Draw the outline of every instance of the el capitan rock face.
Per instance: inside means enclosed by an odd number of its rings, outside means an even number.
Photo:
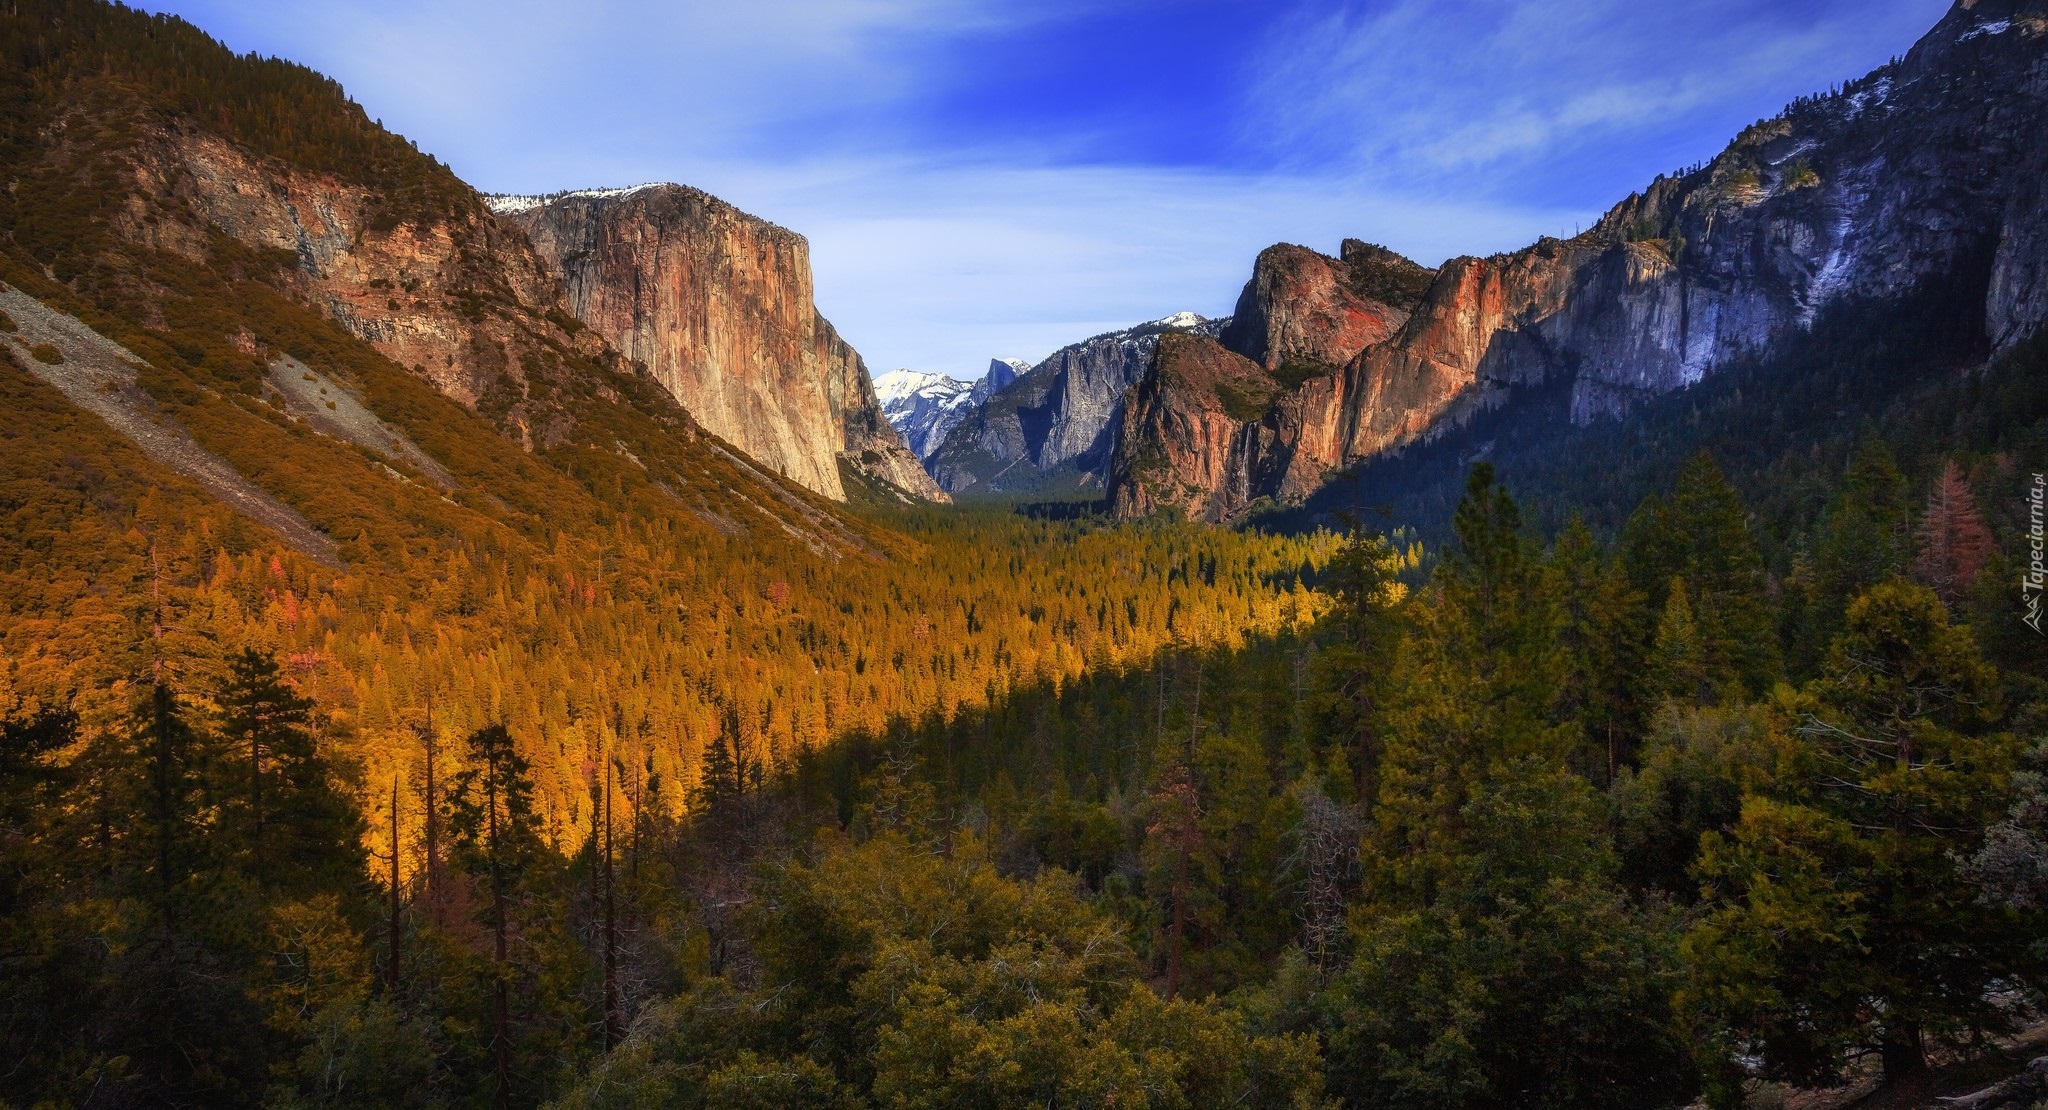
[[[1282,379],[1266,410],[1242,422],[1236,469],[1215,470],[1196,452],[1119,443],[1119,465],[1183,461],[1190,469],[1145,477],[1153,487],[1201,491],[1172,499],[1211,515],[1265,495],[1288,502],[1312,493],[1337,469],[1453,426],[1480,409],[1508,403],[1513,387],[1568,381],[1573,420],[1584,423],[1690,384],[1749,353],[1766,353],[1835,304],[1887,302],[1934,282],[1980,297],[1987,350],[2017,343],[2048,315],[2048,17],[2019,0],[1964,0],[1899,62],[1749,128],[1711,162],[1629,197],[1574,240],[1545,239],[1518,253],[1447,261],[1412,306],[1398,303],[1413,271],[1361,244],[1347,243],[1343,261],[1285,245],[1263,252],[1224,343]],[[1290,359],[1327,363],[1341,356],[1342,369],[1326,374],[1290,372]],[[1178,424],[1127,419],[1128,435],[1163,434]],[[1120,513],[1140,512],[1161,499],[1129,495],[1115,500]],[[1139,474],[1112,474],[1112,489],[1137,490]],[[1149,403],[1187,414],[1201,405],[1155,398]]]
[[[564,282],[570,312],[663,386],[700,424],[770,468],[824,495],[843,500],[840,461],[915,494],[943,497],[884,416],[862,359],[815,309],[807,242],[802,236],[755,217],[696,189],[654,184],[633,189],[572,192],[546,198],[496,197],[490,203],[500,219],[526,233],[543,262]]]

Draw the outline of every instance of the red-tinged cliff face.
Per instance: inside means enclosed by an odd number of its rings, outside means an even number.
[[[806,239],[692,188],[657,184],[633,189],[572,192],[549,198],[494,198],[491,205],[508,227],[524,233],[566,289],[569,311],[660,383],[701,425],[775,471],[827,496],[844,499],[840,461],[915,494],[940,500],[944,497],[886,420],[862,359],[815,309]]]
[[[1364,349],[1387,338],[1406,320],[1407,310],[1360,293],[1353,288],[1352,268],[1346,260],[1333,259],[1301,246],[1282,244],[1265,249],[1255,262],[1254,273],[1240,297],[1230,324],[1221,337],[1224,345],[1273,372],[1289,366],[1299,376],[1328,372],[1344,365]],[[1427,271],[1388,252],[1383,253],[1426,275]]]
[[[492,417],[505,432],[531,447],[559,443],[571,435],[573,420],[554,399],[554,386],[529,379],[559,366],[564,355],[595,359],[609,357],[602,342],[562,314],[555,280],[519,232],[500,225],[472,192],[439,220],[394,222],[377,219],[377,198],[365,187],[270,160],[174,118],[141,116],[140,137],[123,161],[134,182],[115,230],[130,241],[206,264],[212,257],[207,237],[215,231],[256,249],[288,254],[294,264],[281,268],[276,279],[287,292],[319,308],[388,357],[429,379],[445,394]]]
[[[2048,319],[2048,187],[2048,18],[2024,0],[1972,0],[1958,4],[1908,55],[1831,95],[1801,100],[1779,117],[1750,126],[1713,161],[1626,198],[1593,228],[1569,241],[1546,239],[1513,254],[1451,260],[1407,303],[1420,269],[1367,245],[1349,242],[1340,261],[1287,245],[1263,252],[1223,342],[1275,374],[1284,389],[1232,437],[1218,426],[1206,437],[1257,446],[1238,453],[1240,470],[1150,473],[1151,487],[1191,490],[1173,503],[1240,506],[1262,496],[1293,502],[1313,493],[1336,470],[1451,427],[1478,410],[1510,403],[1513,387],[1568,382],[1572,420],[1585,423],[1694,383],[1745,356],[1767,355],[1834,306],[1887,304],[1933,285],[1980,296],[1983,345],[1992,352],[2018,343]],[[1115,457],[1133,462],[1196,457],[1135,442],[1117,445]],[[1168,424],[1125,421],[1130,435],[1164,434]],[[1313,365],[1342,357],[1342,370],[1317,374]],[[1124,512],[1143,512],[1144,498],[1119,500]]]
[[[1250,420],[1265,411],[1282,387],[1264,368],[1206,337],[1175,333],[1160,336],[1152,373],[1128,391],[1122,405],[1109,497],[1114,510],[1121,516],[1145,515],[1171,506],[1198,520],[1221,521],[1237,515],[1251,503],[1251,477],[1269,438],[1268,430]]]

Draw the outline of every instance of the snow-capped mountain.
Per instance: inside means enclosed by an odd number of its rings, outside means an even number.
[[[1031,369],[1031,364],[1021,359],[992,359],[984,376],[975,383],[973,397],[970,403],[976,405],[982,404],[996,393],[1001,391]]]
[[[895,426],[911,450],[921,459],[926,458],[943,443],[948,432],[969,413],[1030,368],[1022,360],[992,360],[987,374],[972,383],[946,375],[899,369],[878,376],[873,383],[885,417]]]

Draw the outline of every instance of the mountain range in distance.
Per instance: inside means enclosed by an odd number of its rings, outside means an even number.
[[[922,460],[933,453],[966,410],[977,407],[1031,368],[1031,364],[1021,359],[992,359],[983,376],[969,381],[942,374],[899,369],[876,376],[875,387],[885,415],[904,437],[907,447]]]
[[[1641,405],[1696,385],[1742,359],[1769,358],[1829,315],[1895,301],[1936,286],[1961,292],[1987,355],[2010,350],[2048,317],[2048,142],[2039,17],[2018,0],[1978,0],[1957,5],[1900,59],[1743,130],[1721,153],[1623,198],[1585,233],[1486,258],[1454,258],[1433,269],[1354,239],[1333,255],[1285,243],[1260,253],[1231,318],[1195,328],[1161,321],[1069,347],[982,401],[951,400],[940,417],[902,406],[891,418],[920,429],[924,464],[942,489],[964,496],[1057,488],[1097,491],[1122,518],[1169,508],[1211,521],[1240,521],[1258,505],[1302,505],[1358,466],[1455,433],[1483,413],[1503,427],[1624,421]],[[1562,416],[1516,399],[1537,390],[1566,395]],[[1155,332],[1186,333],[1162,345]]]
[[[1983,0],[1957,6],[1901,59],[1746,129],[1712,160],[1651,182],[1581,234],[1486,258],[1455,258],[1432,268],[1355,239],[1332,255],[1286,243],[1261,251],[1231,316],[1214,321],[1186,312],[1072,343],[1030,367],[1002,362],[977,384],[895,372],[873,380],[862,357],[814,306],[807,240],[691,187],[669,184],[486,198],[438,170],[450,207],[426,220],[378,212],[392,197],[258,157],[198,128],[169,127],[153,145],[143,178],[194,216],[178,226],[292,254],[294,288],[346,330],[527,445],[574,436],[561,388],[533,389],[557,350],[599,360],[659,388],[700,428],[764,471],[835,502],[857,485],[907,500],[1044,494],[1100,500],[1120,518],[1170,510],[1213,522],[1239,522],[1260,506],[1301,506],[1360,465],[1438,440],[1485,412],[1514,423],[1521,391],[1563,390],[1569,426],[1586,427],[1699,383],[1739,359],[1770,353],[1845,306],[1883,302],[1935,283],[1971,290],[1987,354],[2010,349],[2048,314],[2048,208],[2038,184],[2048,173],[2039,38],[2021,0]],[[1550,411],[1527,410],[1527,422],[1557,424]]]

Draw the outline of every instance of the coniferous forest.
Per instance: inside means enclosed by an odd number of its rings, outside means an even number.
[[[460,405],[302,296],[288,252],[185,231],[184,199],[135,200],[128,183],[161,136],[188,126],[369,191],[372,231],[423,227],[476,207],[468,188],[303,67],[234,55],[181,21],[87,0],[24,0],[0,15],[0,280],[123,345],[153,412],[305,516],[336,554],[295,549],[49,386],[11,339],[0,365],[0,1107],[616,1108],[1345,1107],[1439,1110],[1785,1106],[1792,1099],[1972,1090],[2019,1070],[2048,1003],[2048,650],[2021,618],[2030,489],[2048,458],[2048,340],[1991,354],[1970,308],[1940,295],[1831,311],[1801,340],[1612,420],[1472,424],[1361,466],[1314,498],[1225,527],[1168,514],[1117,522],[1097,502],[917,504],[849,471],[846,505],[755,474],[632,370],[532,324],[527,384],[573,432],[520,439],[482,397]],[[330,369],[453,476],[448,485],[281,415],[262,385],[273,355]],[[492,286],[465,302],[484,318],[514,294]]]

